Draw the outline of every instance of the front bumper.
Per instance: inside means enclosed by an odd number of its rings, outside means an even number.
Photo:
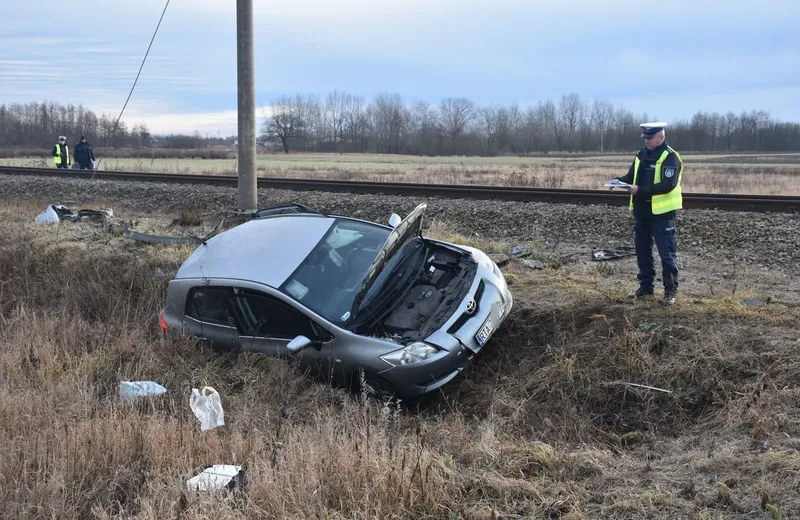
[[[402,397],[411,398],[439,389],[457,376],[470,362],[475,354],[485,346],[491,336],[481,343],[476,337],[489,321],[492,325],[492,334],[496,332],[511,312],[514,301],[503,276],[498,267],[490,261],[491,266],[481,265],[468,295],[451,318],[439,329],[424,341],[439,346],[442,350],[440,354],[431,359],[405,366],[387,367],[380,375],[390,381]],[[470,300],[474,300],[474,307],[470,304]]]

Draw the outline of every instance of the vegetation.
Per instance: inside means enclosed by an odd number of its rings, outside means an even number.
[[[583,101],[577,94],[566,95],[556,102],[549,100],[530,106],[479,106],[466,98],[444,98],[437,106],[421,101],[408,103],[398,94],[380,93],[369,103],[360,97],[334,90],[323,99],[308,95],[285,96],[275,99],[263,114],[261,144],[285,152],[378,153],[445,156],[450,155],[527,155],[551,152],[586,152],[631,151],[641,146],[638,125],[658,115],[637,114],[604,100]],[[197,149],[233,144],[235,139],[194,135],[152,135],[145,122],[139,122],[130,128],[121,120],[117,126],[115,116],[99,115],[80,106],[33,102],[25,104],[0,105],[0,146],[51,148],[59,134],[64,134],[72,141],[85,134],[92,144],[106,147]],[[766,151],[799,151],[800,123],[776,121],[766,111],[754,111],[726,114],[698,112],[689,120],[670,121],[668,140],[681,151],[725,152]]]
[[[517,302],[511,317],[472,366],[422,410],[390,407],[308,379],[286,362],[251,354],[220,354],[196,347],[190,339],[159,335],[156,317],[168,278],[191,250],[133,243],[87,223],[44,226],[31,223],[39,205],[8,203],[0,211],[0,476],[0,518],[429,518],[434,519],[565,518],[791,518],[800,514],[798,440],[800,419],[797,345],[798,309],[780,304],[743,305],[739,294],[684,294],[672,309],[648,302],[632,305],[617,302],[629,286],[628,266],[610,263],[563,263],[545,250],[538,255],[552,267],[534,272],[515,262],[506,267]],[[241,492],[223,496],[187,492],[183,483],[205,465],[222,463],[243,464],[249,481]],[[226,426],[201,433],[187,403],[190,388],[212,384],[222,395]],[[168,387],[168,394],[129,405],[118,398],[119,380],[153,379]],[[438,222],[431,231],[446,240],[465,240]],[[475,243],[489,250],[506,250],[508,244]],[[161,217],[166,227],[177,216]]]
[[[632,154],[595,156],[576,154],[563,154],[559,157],[427,157],[396,155],[354,154],[260,154],[257,163],[257,174],[262,177],[303,178],[387,182],[473,184],[557,188],[600,189],[607,180],[625,173],[632,162]],[[686,192],[800,195],[800,154],[742,155],[704,155],[687,153],[683,155],[686,164],[686,173],[682,186]],[[105,170],[236,175],[237,159],[157,158],[153,157],[115,158],[96,152],[101,161],[98,166]],[[40,167],[53,167],[50,158],[19,159],[0,159],[0,165]],[[177,154],[193,154],[193,151],[173,150]]]

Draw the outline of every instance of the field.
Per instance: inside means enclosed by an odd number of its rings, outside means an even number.
[[[617,155],[561,157],[501,157],[493,158],[471,157],[430,157],[364,154],[277,154],[258,156],[258,176],[421,183],[474,184],[562,188],[599,189],[609,179],[626,173],[633,155]],[[686,170],[683,186],[686,192],[707,193],[734,193],[800,195],[800,154],[724,155],[692,154],[684,154]],[[209,174],[236,174],[236,159],[111,159],[101,160],[100,167],[106,170]],[[51,167],[49,159],[0,159],[0,165]]]
[[[468,519],[797,518],[800,514],[799,306],[766,299],[763,292],[778,274],[741,265],[731,280],[717,261],[685,255],[691,281],[671,309],[652,301],[631,304],[620,301],[629,288],[633,260],[595,262],[570,260],[536,243],[526,244],[548,268],[533,271],[515,259],[504,270],[517,301],[513,313],[476,362],[422,409],[388,406],[307,378],[287,362],[250,354],[214,353],[180,337],[159,335],[156,317],[168,280],[191,250],[186,247],[149,246],[126,240],[90,223],[42,226],[31,223],[42,204],[6,201],[0,215],[0,518],[391,518]],[[184,482],[206,464],[244,464],[249,484],[231,497],[185,492]],[[187,403],[190,389],[212,384],[222,394],[226,426],[201,433]],[[210,215],[153,215],[115,206],[115,211],[151,232],[183,234],[182,222],[203,219],[196,232],[207,230],[217,219]],[[119,380],[155,380],[168,388],[168,394],[131,405],[117,396]],[[432,222],[427,233],[446,240],[470,243],[494,254],[508,251],[509,242],[458,235],[447,221]]]

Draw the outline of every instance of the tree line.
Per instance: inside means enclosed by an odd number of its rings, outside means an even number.
[[[476,155],[525,154],[554,151],[582,152],[628,151],[641,147],[639,124],[658,118],[645,114],[637,114],[604,100],[583,101],[578,94],[565,95],[557,102],[548,100],[526,108],[514,104],[507,106],[479,106],[465,98],[445,98],[436,106],[420,100],[407,105],[399,94],[381,93],[369,104],[361,97],[334,90],[323,99],[309,95],[281,96],[271,104],[272,114],[263,121],[261,139],[285,151],[342,152],[368,152],[425,155]],[[750,151],[795,151],[800,149],[800,124],[774,121],[768,112],[755,110],[738,114],[697,112],[691,119],[669,122],[668,141],[683,150],[727,152]]]
[[[422,155],[474,155],[525,154],[555,152],[626,152],[640,147],[639,124],[658,117],[635,113],[604,100],[582,100],[577,93],[566,95],[556,102],[549,100],[525,108],[513,103],[507,106],[479,106],[465,98],[445,98],[435,105],[422,101],[406,103],[399,94],[380,93],[369,103],[362,97],[334,90],[323,98],[310,95],[283,96],[275,99],[262,121],[259,143],[286,152],[390,153]],[[94,112],[81,106],[31,102],[24,104],[0,104],[0,147],[51,147],[59,135],[66,135],[71,143],[84,134],[94,145],[118,148],[153,148],[196,149],[233,144],[233,139],[193,135],[152,135],[144,122],[129,128],[123,120],[116,124],[116,117]],[[689,120],[670,121],[667,140],[681,150],[711,152],[771,152],[800,150],[800,123],[776,121],[767,111],[754,111],[726,114],[699,112]]]
[[[96,146],[105,146],[115,148],[151,148],[155,146],[164,148],[195,149],[226,144],[226,139],[203,137],[197,132],[193,135],[174,134],[153,136],[144,122],[138,123],[129,128],[122,118],[117,124],[117,117],[104,114],[99,115],[93,111],[82,106],[66,105],[50,102],[31,102],[24,104],[0,104],[0,147],[51,148],[60,134],[66,136],[69,144],[74,144],[82,136],[86,136],[88,141]],[[233,138],[228,138],[227,144],[233,144]]]

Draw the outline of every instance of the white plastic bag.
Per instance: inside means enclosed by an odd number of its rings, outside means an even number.
[[[166,388],[152,381],[120,381],[120,394],[123,399],[130,401],[132,401],[140,397],[143,397],[151,395],[159,395],[167,392]]]
[[[60,219],[57,213],[52,205],[50,205],[35,218],[35,222],[40,223],[59,223]]]
[[[203,431],[224,425],[224,413],[218,392],[212,387],[207,386],[201,390],[193,389],[189,400],[191,409],[201,424],[201,431]]]

